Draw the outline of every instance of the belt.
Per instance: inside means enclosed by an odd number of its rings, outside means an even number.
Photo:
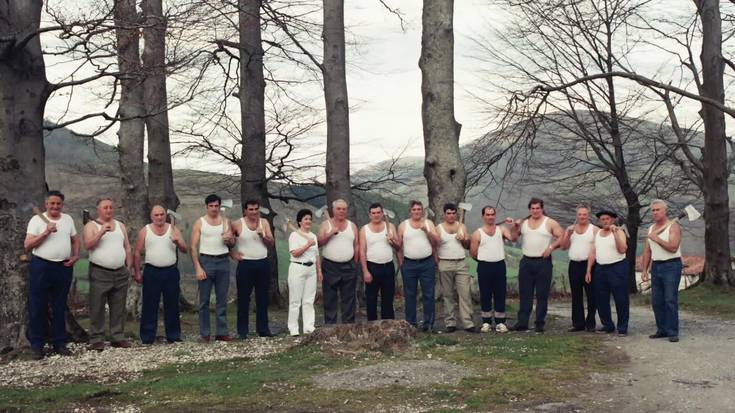
[[[171,264],[173,265],[163,267],[154,265],[149,263],[144,264],[146,265],[144,266],[149,267],[156,269],[162,270],[174,268],[176,267],[176,264]]]
[[[414,259],[406,257],[404,257],[404,261],[422,262],[427,260],[433,258],[433,255],[429,255],[429,256],[419,259]]]
[[[225,253],[217,255],[206,254],[204,253],[200,253],[199,256],[211,258],[224,258],[228,256],[229,254],[230,253]]]
[[[376,263],[371,261],[367,261],[367,263],[376,266],[385,266],[393,264],[393,261],[391,261],[384,263]]]
[[[536,257],[532,257],[524,255],[522,257],[525,259],[534,260],[551,259],[551,255],[548,256],[550,257],[546,257],[546,258],[542,256]]]
[[[653,260],[653,263],[660,264],[662,264],[674,262],[681,261],[681,257],[677,257],[673,258],[665,260]]]
[[[586,263],[589,261],[587,260],[569,260],[570,262],[575,263]]]
[[[447,261],[463,261],[465,260],[464,256],[463,258],[445,258],[439,257],[440,260]]]
[[[57,265],[62,264],[63,266],[63,261],[65,260],[59,261],[54,261],[46,259],[36,255],[33,255],[33,258],[35,258],[49,264],[55,264]]]
[[[309,267],[315,264],[314,263],[314,262],[309,261],[307,262],[289,261],[292,263],[299,264],[304,266]]]
[[[607,267],[615,265],[625,261],[626,260],[625,258],[618,261],[611,263],[605,264],[601,264],[598,262],[596,262],[597,265],[603,267]]]
[[[352,258],[346,261],[342,262],[335,261],[322,257],[322,261],[325,261],[330,263],[339,264],[346,264],[352,262],[353,262],[354,256]]]
[[[90,264],[88,265],[95,267],[111,272],[116,272],[124,268],[126,266],[122,266],[115,269],[110,268],[99,265],[90,261]]]

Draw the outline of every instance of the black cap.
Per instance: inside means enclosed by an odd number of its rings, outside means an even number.
[[[595,215],[599,218],[603,215],[607,215],[613,218],[617,218],[618,216],[616,213],[610,210],[600,210],[602,211],[598,211]]]

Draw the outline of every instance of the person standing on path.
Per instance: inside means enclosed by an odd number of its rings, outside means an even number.
[[[315,329],[315,318],[314,303],[317,287],[317,281],[321,282],[323,279],[316,235],[311,232],[313,214],[309,209],[302,209],[297,214],[296,220],[299,228],[290,234],[289,239],[290,262],[288,276],[289,299],[288,328],[291,336],[299,336],[299,312],[302,312],[303,334],[311,334]]]
[[[61,192],[53,190],[46,193],[45,212],[40,215],[35,215],[29,220],[24,246],[25,251],[32,250],[33,255],[30,261],[28,286],[29,290],[29,325],[28,336],[33,359],[38,360],[43,358],[44,338],[47,326],[48,307],[51,306],[51,328],[54,352],[63,356],[72,355],[66,346],[68,340],[66,332],[65,315],[67,304],[67,298],[72,281],[74,264],[78,260],[80,243],[73,220],[69,215],[62,213],[64,202],[64,196]]]
[[[100,198],[97,204],[97,219],[89,221],[84,228],[84,247],[89,253],[89,293],[88,297],[90,318],[90,349],[98,351],[104,351],[104,337],[105,305],[109,306],[109,316],[111,343],[112,347],[129,348],[131,343],[124,337],[124,325],[126,317],[126,302],[129,280],[133,274],[133,258],[125,225],[113,218],[114,208],[112,198]]]
[[[576,223],[567,227],[560,245],[561,250],[568,250],[569,261],[568,276],[572,297],[572,326],[567,330],[571,332],[586,331],[594,332],[596,327],[596,306],[595,293],[592,287],[594,282],[587,282],[585,278],[590,250],[594,244],[595,235],[600,228],[590,223],[590,207],[583,205],[576,207]],[[585,294],[587,298],[587,313],[585,318],[584,299]]]
[[[665,201],[658,199],[652,202],[650,206],[654,223],[649,227],[647,240],[644,247],[642,281],[648,281],[650,272],[652,306],[654,313],[657,329],[655,333],[649,336],[652,339],[668,337],[670,342],[679,342],[678,292],[682,271],[681,251],[680,247],[682,235],[680,226],[677,221],[669,220],[667,205]]]
[[[365,289],[367,313],[367,321],[378,320],[377,303],[379,294],[381,297],[381,306],[380,319],[395,319],[393,302],[395,291],[395,269],[393,261],[394,255],[394,249],[398,249],[397,232],[393,224],[385,221],[382,205],[378,203],[372,203],[369,208],[369,214],[370,222],[362,227],[359,235],[360,257],[363,273],[363,278],[366,285]]]

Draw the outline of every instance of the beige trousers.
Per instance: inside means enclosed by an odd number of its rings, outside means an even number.
[[[467,264],[465,260],[448,260],[440,259],[438,264],[439,276],[439,281],[442,293],[446,327],[460,327],[464,329],[469,328],[474,326],[472,316],[473,314],[471,292],[471,280]],[[460,305],[457,312],[457,300]],[[456,313],[458,313],[458,317],[454,318]]]

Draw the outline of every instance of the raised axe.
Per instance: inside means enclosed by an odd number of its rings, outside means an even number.
[[[328,205],[324,205],[315,211],[315,216],[318,218],[322,218],[322,221],[326,221],[328,224],[328,232],[331,232],[333,227],[331,223],[331,216],[329,212]]]
[[[463,202],[459,202],[457,206],[460,210],[460,215],[459,219],[460,225],[457,233],[461,233],[462,224],[464,224],[465,214],[465,212],[470,211],[471,211],[473,206],[471,203]]]
[[[672,221],[676,222],[680,222],[682,219],[687,218],[689,222],[697,221],[701,216],[701,214],[693,205],[689,204],[682,211],[679,215],[672,220]],[[666,226],[660,230],[655,234],[659,235],[665,231],[668,226]]]
[[[183,219],[182,215],[173,210],[167,208],[166,213],[170,218],[172,227],[175,227],[177,221],[182,221]]]
[[[226,233],[229,229],[227,215],[227,211],[228,209],[232,209],[233,205],[233,200],[231,199],[225,199],[223,200],[222,200],[220,205],[220,209],[223,213],[223,233]]]
[[[49,219],[44,215],[40,208],[33,203],[29,203],[24,206],[21,209],[22,212],[27,212],[25,211],[31,210],[33,214],[39,217],[46,224],[50,223]],[[22,262],[28,262],[31,260],[25,252],[18,258]]]
[[[428,231],[430,229],[429,225],[429,218],[431,218],[435,217],[435,213],[434,212],[431,208],[428,207],[424,208],[424,219],[425,217],[424,225]]]
[[[396,216],[394,212],[388,209],[383,209],[384,215],[384,220],[386,224],[386,236],[391,237],[390,225],[390,221],[391,219],[395,219]]]

